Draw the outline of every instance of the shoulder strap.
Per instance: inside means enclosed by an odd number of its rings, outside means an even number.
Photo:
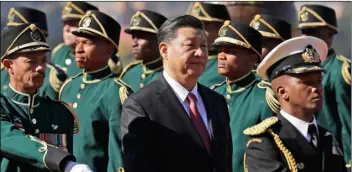
[[[61,48],[66,44],[63,43],[61,43],[57,45],[52,51],[52,56]]]
[[[341,55],[337,55],[336,58],[344,63],[342,63],[342,67],[341,71],[342,77],[347,84],[350,85],[351,85],[351,75],[350,71],[351,67],[351,60]]]
[[[223,81],[223,82],[216,84],[215,84],[210,87],[208,87],[212,90],[214,90],[216,88],[221,86],[226,83],[226,80]]]
[[[134,62],[133,62],[127,65],[122,71],[119,77],[121,79],[128,70],[134,66],[138,64],[142,63],[142,61],[136,61]]]
[[[133,93],[132,89],[133,88],[124,82],[119,78],[114,78],[114,81],[119,85],[120,85],[119,91],[119,95],[121,103],[122,105],[126,99],[127,99],[129,95]]]

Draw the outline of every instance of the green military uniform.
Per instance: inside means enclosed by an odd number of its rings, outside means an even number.
[[[89,72],[84,72],[70,78],[65,82],[60,91],[59,99],[70,104],[78,116],[81,125],[83,129],[78,134],[74,135],[74,143],[73,152],[78,161],[87,164],[94,171],[115,172],[119,170],[123,170],[123,165],[121,153],[120,120],[120,114],[123,102],[131,91],[129,87],[114,76],[108,65],[98,70]],[[121,26],[111,17],[103,13],[96,11],[88,11],[86,15],[82,17],[77,31],[73,32],[76,36],[83,37],[87,35],[98,37],[102,37],[111,42],[117,51]]]
[[[37,24],[38,26],[43,32],[46,37],[48,36],[48,30],[46,18],[46,14],[38,10],[24,7],[14,7],[9,10],[8,17],[8,21],[7,26],[10,27],[19,25],[24,23],[28,23],[28,22]],[[52,99],[57,100],[60,87],[67,77],[65,73],[61,70],[51,64],[47,64],[47,68],[45,72],[46,76],[44,80],[43,86],[39,89],[39,95],[43,96],[48,96]],[[6,71],[2,72],[2,82],[5,89],[9,83],[8,73]]]
[[[326,71],[323,75],[323,79],[322,83],[324,88],[323,97],[323,106],[321,111],[317,115],[317,119],[318,123],[333,133],[342,146],[346,163],[351,160],[351,60],[338,54],[332,49],[330,49],[327,58],[321,63]],[[300,12],[300,22],[298,26],[301,30],[303,34],[309,35],[317,29],[324,26],[333,30],[336,34],[338,31],[335,11],[331,8],[319,5],[302,5]]]
[[[221,83],[212,86],[211,89],[223,95],[226,99],[228,105],[230,117],[230,126],[232,137],[233,150],[232,163],[233,172],[243,171],[243,157],[248,136],[242,134],[242,131],[248,127],[259,123],[263,120],[279,112],[280,107],[278,101],[277,101],[271,88],[271,84],[263,81],[257,77],[255,73],[249,71],[247,74],[239,78],[234,81],[230,81],[227,79]],[[259,32],[249,26],[240,24],[230,23],[230,21],[225,21],[219,32],[219,36],[212,45],[212,47],[229,46],[238,47],[244,50],[248,49],[252,50],[261,57],[259,52],[261,49],[261,39],[262,37]],[[236,44],[242,42],[247,44]]]
[[[323,97],[324,96],[322,109],[317,115],[317,119],[319,124],[328,129],[336,136],[342,147],[344,154],[345,161],[348,162],[351,157],[351,141],[351,90],[351,60],[344,57],[335,53],[333,49],[331,49],[327,58],[322,64],[326,71],[323,75],[323,79],[322,83],[324,87]]]
[[[37,94],[32,95],[20,92],[9,85],[6,89],[2,91],[0,96],[1,106],[0,110],[1,126],[1,153],[0,157],[1,171],[17,171],[21,172],[44,171],[62,171],[67,161],[75,161],[75,157],[67,152],[72,152],[72,142],[74,131],[78,132],[78,125],[75,121],[75,116],[66,105],[61,102],[41,97]],[[9,27],[3,30],[1,36],[1,52],[3,53],[1,59],[4,60],[12,54],[23,52],[50,51],[49,45],[46,43],[44,34],[35,24],[23,24],[22,25]]]
[[[196,17],[204,22],[212,22],[217,24],[220,23],[220,24],[226,20],[230,20],[230,16],[226,7],[227,6],[217,4],[213,4],[201,2],[196,2],[192,4],[192,6],[188,12],[188,14],[189,14]],[[218,67],[217,52],[210,49],[212,47],[208,47],[211,51],[209,51],[208,56],[208,61],[205,69],[201,76],[200,76],[198,81],[199,83],[208,87],[212,86],[212,85],[220,83],[226,80],[226,77],[223,76],[218,73]]]
[[[148,59],[152,58],[146,58],[132,63],[125,67],[120,76],[123,81],[132,87],[133,91],[137,91],[139,90],[160,76],[161,71],[163,70],[163,66],[161,57],[154,57],[156,59],[148,62],[142,60]],[[156,35],[160,27],[167,19],[167,18],[160,14],[153,11],[147,10],[140,10],[135,13],[131,18],[130,26],[125,29],[125,33],[129,34],[134,35],[134,32],[142,32],[151,34],[155,34],[155,42],[157,38]]]
[[[159,77],[163,69],[162,62],[162,60],[163,59],[159,58],[154,61],[144,64],[143,65],[143,61],[140,61],[134,62],[125,67],[123,71],[120,76],[120,77],[123,81],[129,85],[130,85],[134,92],[139,90],[154,80]]]

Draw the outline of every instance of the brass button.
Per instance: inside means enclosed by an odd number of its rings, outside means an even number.
[[[73,108],[77,108],[78,104],[76,103],[74,103],[73,106]]]
[[[80,86],[81,89],[84,89],[85,88],[85,84],[82,83]]]
[[[37,122],[37,121],[34,117],[32,120],[33,125],[34,124],[38,123]]]
[[[145,79],[146,77],[147,76],[143,73],[141,76],[142,79]]]
[[[39,132],[39,129],[36,129],[35,132],[35,134],[39,134],[40,130]]]
[[[227,94],[226,97],[226,99],[229,99],[227,100],[231,99],[231,95]]]
[[[76,96],[78,100],[79,99],[81,98],[81,94],[77,94]]]
[[[140,83],[140,88],[143,88],[144,86],[144,84],[142,83]]]

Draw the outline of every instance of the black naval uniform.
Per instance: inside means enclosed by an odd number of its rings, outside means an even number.
[[[271,172],[284,172],[288,171],[311,172],[345,172],[346,170],[343,154],[336,139],[332,133],[322,127],[317,123],[313,114],[313,118],[312,122],[306,122],[286,112],[283,106],[279,115],[272,117],[266,119],[259,124],[244,130],[243,133],[250,136],[246,149],[244,160],[245,171],[254,172],[260,171]],[[302,36],[287,40],[280,44],[265,57],[258,67],[257,71],[262,78],[270,81],[282,75],[290,76],[295,75],[305,75],[309,76],[311,72],[324,72],[324,68],[321,65],[320,57],[326,57],[328,50],[326,43],[322,40],[311,36]],[[306,85],[310,84],[307,81]]]
[[[1,93],[0,97],[1,105],[0,109],[1,129],[1,152],[0,157],[1,171],[11,172],[58,171],[63,171],[68,161],[75,161],[75,157],[70,152],[72,152],[72,140],[75,128],[78,133],[78,123],[75,122],[75,116],[64,103],[41,97],[36,94],[30,95],[18,91],[9,85],[6,90]],[[49,45],[46,42],[43,32],[34,24],[23,24],[18,26],[8,27],[1,32],[1,48],[2,60],[15,53],[22,52],[50,51]]]

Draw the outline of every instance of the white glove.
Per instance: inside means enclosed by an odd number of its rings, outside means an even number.
[[[65,171],[63,172],[93,172],[89,167],[89,166],[85,164],[81,164],[71,161],[70,161],[66,164]]]

